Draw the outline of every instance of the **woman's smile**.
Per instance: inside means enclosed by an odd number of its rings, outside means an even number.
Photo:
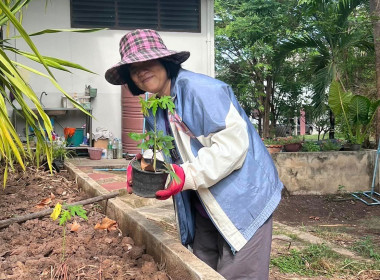
[[[170,95],[170,84],[171,82],[163,65],[157,60],[150,60],[152,61],[139,62],[131,64],[129,67],[131,78],[138,88],[144,91],[151,93],[155,93],[160,96],[165,95]]]

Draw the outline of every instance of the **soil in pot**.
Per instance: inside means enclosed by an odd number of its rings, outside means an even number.
[[[143,197],[150,198],[154,198],[157,191],[164,189],[168,174],[167,172],[161,171],[151,172],[153,171],[146,171],[141,169],[141,160],[135,160],[131,163],[133,171],[132,178],[133,176],[133,192],[137,195]],[[165,170],[164,163],[161,161],[157,161],[157,170]]]
[[[300,143],[288,143],[290,144],[285,144],[284,146],[284,150],[287,152],[297,152],[301,150],[302,146],[302,144]]]

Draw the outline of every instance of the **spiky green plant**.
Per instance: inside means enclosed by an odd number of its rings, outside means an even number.
[[[9,43],[9,39],[0,40],[0,162],[4,163],[5,167],[3,177],[4,187],[7,179],[9,167],[13,168],[13,164],[17,161],[25,170],[25,158],[35,158],[38,166],[41,154],[46,154],[48,163],[51,170],[52,158],[52,146],[47,143],[52,141],[51,135],[52,127],[49,117],[44,111],[36,94],[20,73],[20,68],[46,78],[79,109],[88,114],[57,82],[50,68],[54,68],[60,70],[69,72],[68,67],[94,73],[89,70],[77,64],[66,61],[60,59],[41,55],[31,39],[32,36],[61,32],[92,32],[100,29],[80,29],[74,30],[48,29],[28,35],[22,24],[22,11],[32,0],[17,1],[9,0],[7,1],[0,1],[0,24],[7,27],[7,31],[12,23],[19,35],[12,39],[20,39],[24,40],[32,51],[31,53],[26,52],[16,48]],[[24,118],[26,123],[26,127],[31,127],[34,131],[37,139],[35,155],[31,156],[31,149],[25,148],[18,135],[10,119],[6,105],[9,104],[15,109],[15,108],[7,94],[12,93],[15,99],[20,105],[21,111],[13,110]],[[43,73],[23,64],[17,62],[11,59],[9,55],[11,53],[39,63],[44,67],[47,73]],[[36,109],[33,111],[26,101],[28,98]]]

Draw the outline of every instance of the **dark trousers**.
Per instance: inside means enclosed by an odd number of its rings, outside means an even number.
[[[195,234],[193,246],[193,251],[195,255],[219,273],[228,280],[264,280],[269,278],[269,268],[272,234],[272,216],[259,228],[255,234],[243,248],[234,255],[233,254],[230,247],[223,238],[215,227],[211,220],[203,217],[197,212],[195,223]]]

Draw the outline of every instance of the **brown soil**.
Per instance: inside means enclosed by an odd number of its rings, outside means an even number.
[[[295,195],[284,197],[274,214],[274,219],[285,224],[296,227],[305,227],[312,231],[316,228],[337,228],[356,237],[356,239],[367,236],[371,237],[374,244],[380,244],[380,205],[368,206],[364,203],[356,199],[350,194],[336,195]]]
[[[164,280],[177,278],[168,276],[161,265],[154,262],[153,258],[145,253],[145,247],[136,246],[131,238],[122,235],[119,230],[94,230],[95,224],[100,223],[104,217],[98,204],[86,205],[88,221],[76,218],[70,221],[67,227],[66,250],[66,258],[62,263],[62,227],[58,225],[58,221],[52,221],[49,215],[43,218],[30,220],[21,224],[13,224],[6,228],[0,229],[0,279],[43,279],[49,280],[63,279],[149,279]],[[285,224],[303,229],[317,235],[323,230],[335,230],[345,234],[344,238],[339,234],[321,236],[331,242],[348,247],[360,238],[370,236],[375,244],[380,244],[380,206],[368,206],[347,195],[309,196],[290,196],[284,197],[274,214],[274,220]],[[40,201],[54,194],[55,198],[44,208],[51,207],[58,202],[67,204],[87,198],[69,177],[65,171],[51,175],[46,172],[30,168],[24,173],[11,173],[4,189],[0,188],[0,220],[44,210],[36,206]],[[270,279],[328,279],[324,277],[302,277],[280,273],[277,268],[272,267]],[[286,254],[290,249],[286,240],[273,240],[273,254]],[[80,225],[78,232],[69,232],[70,225],[75,219]],[[378,279],[367,275],[363,279]],[[292,242],[292,246],[297,243]]]
[[[275,221],[285,224],[319,237],[341,247],[352,251],[353,246],[365,238],[369,238],[372,242],[374,251],[380,253],[380,205],[374,206],[368,206],[364,203],[356,199],[350,194],[337,194],[335,195],[295,195],[283,197],[273,216]],[[343,275],[317,276],[312,277],[302,276],[291,274],[281,273],[277,267],[271,267],[270,280],[296,279],[325,280],[359,280],[380,279],[380,271],[376,270],[363,270],[358,273],[350,273]],[[289,255],[290,250],[306,248],[307,244],[293,239],[278,239],[274,238],[272,244],[272,258],[282,255]],[[273,231],[276,233],[276,226]],[[281,227],[278,228],[281,233]]]
[[[15,223],[6,228],[0,229],[0,279],[76,279],[137,279],[141,280],[145,279],[168,280],[169,276],[162,269],[159,264],[155,263],[152,256],[145,254],[145,248],[134,244],[132,239],[121,234],[120,230],[97,230],[93,227],[105,217],[101,212],[98,204],[84,206],[87,212],[88,222],[76,217],[67,224],[65,261],[62,261],[62,226],[58,225],[58,220],[54,221],[48,216],[38,219],[29,220],[21,224]],[[44,208],[52,207],[58,202],[62,204],[67,204],[85,199],[85,195],[80,191],[74,181],[69,179],[66,172],[51,175],[45,171],[28,168],[26,173],[10,173],[6,188],[0,188],[0,220],[43,210],[36,207],[39,202],[54,195],[53,201]],[[76,232],[70,232],[70,225],[75,219],[80,225],[80,229]],[[0,175],[4,171],[0,169]]]

